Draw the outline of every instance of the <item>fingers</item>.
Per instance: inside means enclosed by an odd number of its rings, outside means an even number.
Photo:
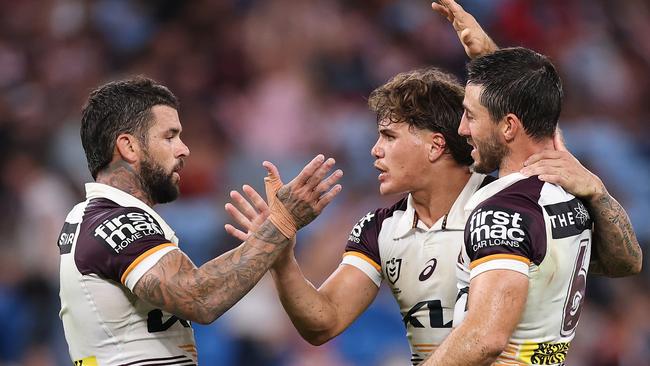
[[[568,152],[568,150],[566,147],[563,134],[559,126],[558,126],[555,131],[554,135],[553,136],[553,140],[554,146],[557,151],[561,151]]]
[[[269,207],[267,203],[255,189],[248,185],[244,185],[243,188],[244,192],[253,204],[258,211],[263,214],[268,214],[269,210]]]
[[[448,8],[435,2],[434,1],[431,5],[432,9],[448,19],[451,22],[453,22],[453,16],[451,12],[450,12]]]
[[[325,161],[325,157],[321,154],[319,154],[306,165],[298,175],[292,181],[287,184],[292,185],[296,185],[294,184],[304,185],[308,180],[316,171],[323,163]]]
[[[225,206],[226,212],[232,217],[234,221],[246,230],[250,230],[252,226],[251,222],[245,215],[241,213],[241,211],[232,204],[228,202]]]
[[[246,241],[248,238],[248,234],[247,234],[231,225],[232,224],[225,224],[224,227],[225,231],[230,235],[241,241]]]
[[[335,159],[329,158],[321,165],[307,181],[304,186],[305,189],[313,191],[323,180],[325,176],[333,167],[335,163]],[[342,171],[341,174],[342,176]]]
[[[343,171],[339,169],[338,169],[330,175],[327,179],[323,180],[314,188],[314,192],[316,192],[319,196],[323,193],[329,190],[343,175]]]
[[[333,200],[336,195],[341,192],[342,188],[341,184],[337,184],[325,194],[321,196],[317,203],[316,202],[315,208],[317,212],[322,212],[323,209]]]
[[[564,159],[562,158],[568,159],[573,156],[566,152],[562,152],[553,150],[544,150],[540,152],[532,155],[524,162],[524,167],[529,166],[538,162],[542,160],[549,159],[557,160],[558,159]]]
[[[279,179],[281,183],[281,178],[278,170],[276,166],[272,163],[268,161],[264,161],[262,164],[263,166],[267,171],[268,176],[271,177]]]
[[[441,4],[445,7],[452,13],[454,17],[465,14],[466,13],[462,7],[457,3],[453,0],[439,0]]]
[[[544,162],[540,162],[533,165],[523,168],[520,172],[526,176],[545,175],[551,174],[556,175],[563,175],[561,174],[570,171],[564,165],[558,164],[556,165]]]

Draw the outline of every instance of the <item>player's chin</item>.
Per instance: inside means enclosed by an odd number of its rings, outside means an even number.
[[[400,193],[400,190],[395,185],[390,183],[391,182],[382,182],[379,187],[379,191],[381,195],[389,195],[393,194]]]

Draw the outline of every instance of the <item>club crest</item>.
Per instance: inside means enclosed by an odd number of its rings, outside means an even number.
[[[392,258],[391,260],[387,261],[386,262],[386,274],[388,279],[391,284],[395,284],[396,282],[399,278],[401,268],[402,260],[403,259],[397,258]]]

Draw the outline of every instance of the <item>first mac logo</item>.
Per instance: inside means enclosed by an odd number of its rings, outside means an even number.
[[[164,236],[163,231],[157,223],[150,215],[142,211],[140,212],[131,212],[119,215],[104,221],[94,230],[94,236],[109,245],[112,250],[118,255],[123,250],[131,243],[147,236],[156,235]]]

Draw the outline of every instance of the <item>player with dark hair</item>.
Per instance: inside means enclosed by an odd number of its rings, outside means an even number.
[[[563,94],[561,81],[555,67],[547,57],[528,49],[518,47],[499,50],[472,60],[467,67],[468,78],[463,106],[465,110],[458,131],[473,147],[474,171],[486,173],[498,170],[499,179],[479,189],[469,200],[465,207],[468,218],[459,264],[459,294],[453,323],[458,326],[424,364],[429,365],[563,365],[580,316],[585,297],[586,280],[592,245],[592,214],[608,220],[601,210],[589,212],[586,206],[593,208],[593,197],[576,197],[559,186],[520,172],[532,155],[555,150],[554,136],[560,113]],[[602,225],[618,231],[617,244],[637,244],[631,226],[621,226],[611,221]]]
[[[311,222],[342,188],[336,182],[343,173],[339,170],[324,178],[335,162],[320,155],[307,164],[296,178],[286,185],[280,183],[277,168],[269,162],[263,163],[269,174],[266,180],[271,209],[267,219],[256,221],[257,229],[242,245],[198,267],[179,249],[176,234],[153,209],[153,205],[173,201],[179,194],[180,171],[190,151],[180,138],[182,130],[177,111],[178,101],[168,88],[142,77],[105,84],[91,93],[82,114],[81,138],[90,170],[95,182],[86,184],[87,199],[73,208],[66,218],[59,240],[61,259],[61,316],[71,357],[76,365],[195,365],[198,357],[190,322],[210,323],[231,307],[255,285],[282,251],[286,248],[297,230]]]

